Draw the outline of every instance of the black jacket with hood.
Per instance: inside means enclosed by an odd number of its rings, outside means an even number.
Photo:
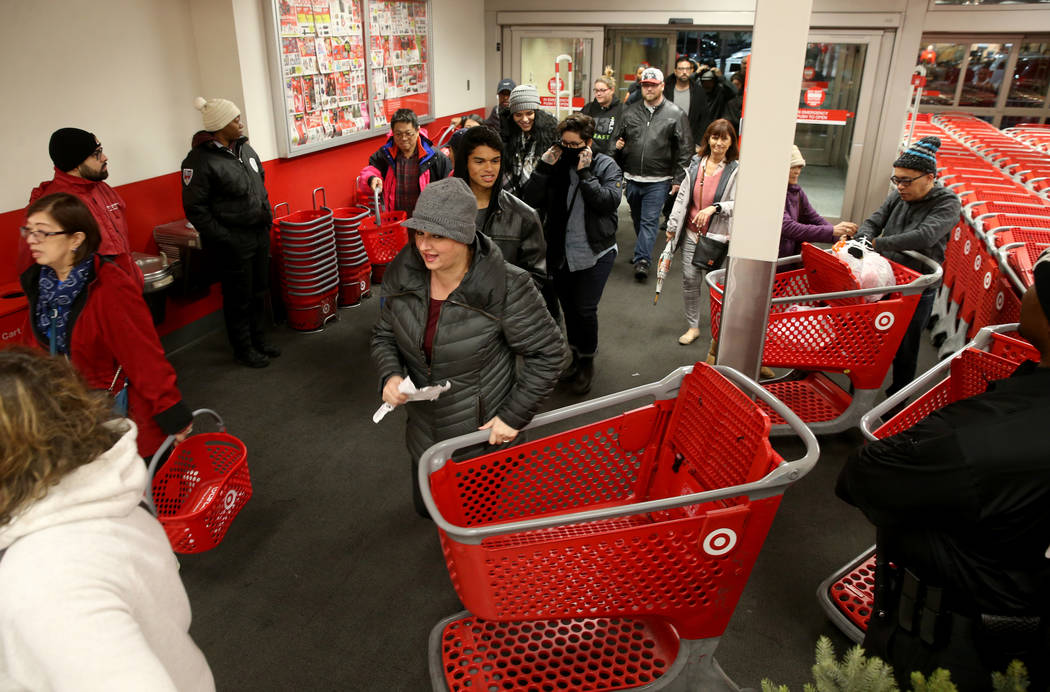
[[[264,171],[258,155],[244,136],[233,142],[231,148],[223,147],[211,132],[201,130],[193,136],[191,150],[182,163],[182,201],[187,218],[199,232],[205,245],[214,244],[236,247],[245,236],[269,232],[272,216],[268,195],[264,183]]]

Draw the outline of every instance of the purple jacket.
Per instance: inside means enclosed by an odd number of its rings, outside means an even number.
[[[783,257],[799,254],[802,242],[834,242],[833,226],[812,207],[805,193],[798,184],[789,184],[787,188],[778,256]]]

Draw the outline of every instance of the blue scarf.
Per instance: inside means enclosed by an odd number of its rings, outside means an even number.
[[[51,353],[69,356],[70,347],[69,321],[74,301],[90,281],[94,255],[90,255],[75,266],[64,281],[59,281],[56,273],[51,267],[43,266],[39,278],[39,294],[36,306],[36,322],[40,331],[48,335]]]

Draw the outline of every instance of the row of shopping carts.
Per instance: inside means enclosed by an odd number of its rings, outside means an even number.
[[[1033,282],[1032,267],[1040,252],[1050,244],[1050,186],[1043,187],[1044,174],[1050,174],[1045,153],[973,116],[965,114],[945,113],[919,116],[915,124],[915,136],[937,135],[943,141],[938,156],[938,180],[961,197],[963,216],[951,232],[943,265],[944,280],[934,305],[930,335],[942,358],[955,352],[983,326],[1013,322],[1018,318],[1021,294]]]
[[[286,202],[274,206],[274,227],[275,255],[289,326],[300,331],[320,331],[329,320],[337,316],[336,307],[355,307],[369,294],[372,283],[380,283],[386,266],[407,242],[407,231],[401,224],[407,217],[403,211],[381,211],[378,192],[371,208],[363,205],[328,208],[324,187],[313,190],[313,209],[292,212]],[[282,216],[276,212],[283,206],[286,212]]]

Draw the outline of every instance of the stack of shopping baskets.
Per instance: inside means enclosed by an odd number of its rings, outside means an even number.
[[[670,373],[664,380],[537,416],[529,427],[579,421],[571,430],[471,459],[452,461],[453,453],[487,439],[486,431],[435,444],[421,458],[419,476],[424,500],[437,526],[453,587],[469,611],[449,618],[435,626],[430,639],[430,675],[435,690],[513,690],[736,689],[712,657],[741,595],[786,487],[806,474],[820,455],[814,435],[782,403],[734,370],[699,363]],[[806,455],[786,463],[769,446],[770,420],[750,397],[757,397],[786,420],[805,443]],[[644,398],[653,402],[595,423],[595,412]]]
[[[984,392],[991,381],[1008,377],[1024,360],[1039,360],[1039,352],[1015,334],[1016,324],[983,327],[974,339],[949,359],[942,361],[899,392],[883,401],[862,418],[860,426],[868,440],[882,439],[905,431],[932,413],[952,403]],[[876,554],[874,545],[831,575],[818,587],[817,598],[822,608],[835,625],[854,641],[859,643],[863,640],[873,606]],[[898,413],[884,421],[884,415],[898,409]]]
[[[339,276],[339,290],[338,303],[339,307],[353,307],[359,305],[361,299],[369,294],[371,285],[371,265],[359,231],[360,222],[370,213],[367,208],[359,206],[333,208]]]
[[[291,210],[285,202],[274,206],[274,222],[277,245],[279,249],[278,262],[283,297],[290,327],[300,331],[319,331],[326,322],[336,316],[336,302],[339,291],[339,273],[332,211],[324,207],[278,215],[276,210],[282,207]]]

